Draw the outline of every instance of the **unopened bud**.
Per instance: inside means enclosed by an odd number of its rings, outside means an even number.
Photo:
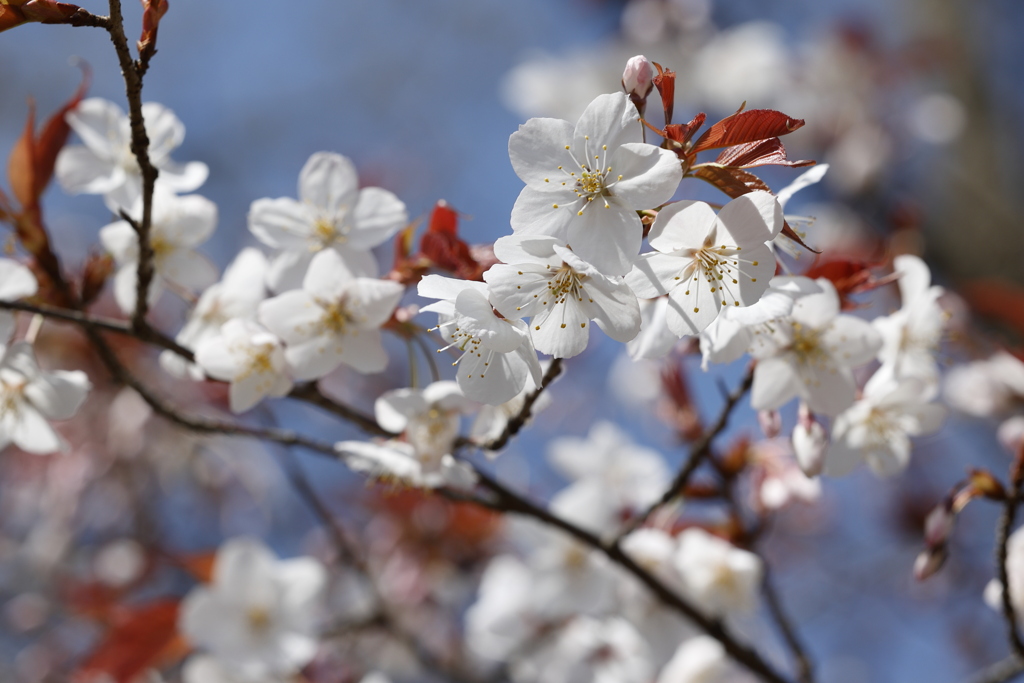
[[[926,544],[932,548],[944,545],[947,541],[952,531],[955,520],[955,516],[945,502],[940,504],[929,513],[925,520],[924,527],[924,539]]]
[[[1002,484],[989,472],[983,469],[972,469],[970,472],[969,480],[972,487],[981,495],[993,500],[1002,500],[1006,498],[1006,493]]]
[[[798,422],[793,431],[792,435],[793,449],[798,463],[803,472],[810,477],[820,474],[823,468],[826,451],[829,439],[824,427],[816,419],[805,404],[801,402],[798,417]]]
[[[644,55],[638,55],[629,59],[623,72],[622,85],[626,93],[634,99],[634,103],[645,101],[653,87],[653,79],[655,75],[655,70],[651,62]]]
[[[915,579],[919,581],[925,580],[936,573],[940,569],[944,563],[948,554],[944,546],[937,548],[930,548],[923,551],[919,554],[915,561],[913,570]]]
[[[781,432],[781,417],[778,411],[774,410],[760,410],[757,415],[759,424],[765,437],[770,439],[778,436]]]

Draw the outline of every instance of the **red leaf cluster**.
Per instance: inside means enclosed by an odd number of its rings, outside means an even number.
[[[426,231],[420,239],[418,252],[411,253],[415,226],[411,226],[401,233],[396,241],[395,265],[388,277],[408,285],[414,284],[432,267],[450,272],[460,279],[480,281],[483,273],[493,262],[483,258],[457,234],[459,214],[443,200],[439,200],[433,209]]]
[[[73,677],[74,681],[84,683],[103,680],[118,683],[132,683],[149,669],[166,666],[184,657],[191,648],[179,633],[177,629],[180,601],[175,599],[164,599],[137,606],[119,608],[112,616],[110,628],[99,645],[79,667]]]
[[[853,295],[871,290],[892,282],[897,278],[894,274],[879,279],[870,271],[881,264],[846,259],[818,260],[804,275],[812,279],[825,278],[832,282],[836,289],[841,301],[841,309],[846,310],[856,308],[860,305],[851,299]]]
[[[160,21],[168,9],[168,0],[140,0],[144,9],[142,20],[142,33],[137,45],[140,62],[147,62],[156,52],[157,33]]]
[[[52,0],[4,0],[0,5],[0,32],[10,29],[25,23],[35,22],[49,24],[71,23],[73,17],[83,11],[79,6]]]

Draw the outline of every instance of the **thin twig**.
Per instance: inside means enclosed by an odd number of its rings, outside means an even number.
[[[975,674],[969,679],[968,683],[1006,683],[1014,679],[1024,672],[1024,659],[1016,655],[1012,655],[983,669]]]
[[[812,664],[789,616],[785,611],[779,596],[774,586],[768,566],[762,556],[762,562],[765,569],[763,577],[762,590],[768,609],[791,653],[795,662],[797,680],[801,683],[812,683],[813,679]]]
[[[139,166],[142,180],[142,214],[138,221],[129,220],[137,235],[139,248],[138,257],[135,307],[131,322],[138,330],[146,327],[149,291],[154,275],[154,252],[150,238],[152,219],[152,207],[154,190],[159,171],[152,163],[149,154],[149,142],[142,110],[142,68],[132,57],[124,27],[120,0],[109,0],[110,16],[106,26],[117,56],[125,84],[131,135],[131,150]]]
[[[533,406],[539,397],[562,372],[563,362],[561,358],[554,358],[542,378],[540,386],[526,396],[524,403],[519,412],[509,420],[501,434],[489,442],[479,445],[487,451],[498,451],[505,447],[511,438],[515,436],[525,425],[531,416]]]
[[[659,507],[669,503],[679,495],[697,468],[710,453],[713,441],[725,428],[733,410],[738,402],[749,390],[753,382],[753,367],[747,371],[742,383],[731,393],[726,396],[725,403],[715,423],[705,431],[699,440],[695,442],[686,461],[670,485],[659,500],[625,524],[617,539],[616,543],[633,531],[642,526]]]

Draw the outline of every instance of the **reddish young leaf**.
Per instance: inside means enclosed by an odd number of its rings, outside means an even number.
[[[805,249],[816,254],[820,254],[821,252],[812,248],[804,242],[800,235],[795,232],[788,222],[784,222],[783,229],[779,232]]]
[[[693,154],[703,150],[725,147],[763,140],[787,134],[796,130],[804,125],[804,120],[792,118],[778,111],[765,109],[741,111],[714,124],[699,138],[692,149]]]
[[[818,260],[804,275],[810,278],[826,278],[834,284],[841,301],[841,307],[845,310],[858,307],[857,303],[853,301],[850,297],[855,294],[871,290],[894,281],[895,275],[877,278],[870,270],[880,265],[866,262],[844,259]]]
[[[183,568],[197,580],[203,583],[210,583],[212,580],[214,567],[216,559],[216,551],[192,554],[174,557],[172,560]]]
[[[30,99],[28,103],[28,117],[22,134],[16,142],[10,154],[8,161],[8,177],[14,197],[24,207],[34,206],[36,197],[34,190],[35,184],[35,172],[33,163],[35,142],[34,124],[35,116],[35,102]]]
[[[1004,325],[1024,340],[1024,289],[1010,282],[996,279],[978,279],[967,283],[961,290],[972,310],[977,314],[991,319]]]
[[[482,269],[472,255],[469,245],[457,236],[458,213],[441,200],[434,206],[427,232],[421,237],[420,252],[432,261],[437,267],[451,272],[461,279],[478,280],[482,279]]]
[[[428,232],[438,232],[453,235],[457,235],[458,221],[458,212],[449,206],[445,200],[438,200],[432,212],[428,226]]]
[[[662,370],[661,377],[662,388],[667,400],[662,407],[666,420],[674,426],[678,435],[685,441],[689,442],[694,441],[702,435],[703,429],[699,413],[693,401],[686,376],[681,363],[675,363]]]
[[[142,33],[137,45],[140,60],[145,61],[151,58],[156,51],[156,44],[159,22],[168,10],[168,0],[140,0],[144,9],[142,20]]]
[[[674,104],[674,95],[676,72],[664,68],[655,61],[654,65],[658,72],[658,75],[654,77],[653,82],[658,91],[662,101],[665,119],[666,124],[670,124],[672,119]]]
[[[65,144],[70,133],[70,127],[66,120],[66,115],[79,104],[89,88],[91,80],[91,71],[86,63],[81,62],[82,80],[72,97],[53,113],[43,126],[35,145],[33,163],[34,163],[35,199],[39,198],[52,178],[55,162],[58,154]]]
[[[814,160],[789,160],[782,142],[777,136],[770,139],[745,143],[726,148],[719,155],[715,163],[730,167],[749,168],[766,165],[779,165],[791,167],[801,167],[816,164]]]
[[[21,10],[5,4],[0,4],[0,32],[13,28],[29,21]]]
[[[737,168],[726,168],[715,166],[699,166],[694,170],[693,175],[712,184],[730,197],[735,198],[756,190],[770,191],[769,187],[759,178],[751,173]]]
[[[62,23],[70,23],[74,16],[82,12],[81,8],[75,5],[49,0],[4,0],[0,5],[0,32],[26,22],[36,22],[49,24]]]
[[[179,636],[177,627],[180,600],[164,599],[143,605],[123,608],[114,617],[111,628],[99,645],[80,666],[74,675],[74,680],[84,683],[89,681],[108,680],[118,683],[130,683],[148,669],[165,666],[183,657],[190,649],[184,639]]]

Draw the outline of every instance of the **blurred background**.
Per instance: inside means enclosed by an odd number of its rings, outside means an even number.
[[[989,337],[953,336],[945,350],[951,361],[989,353],[997,343],[1019,345],[1024,283],[1024,86],[1024,10],[1014,0],[792,0],[781,4],[740,0],[377,0],[221,3],[171,0],[143,97],[167,105],[184,121],[188,135],[174,158],[208,163],[211,177],[199,192],[219,204],[221,224],[204,251],[221,266],[254,240],[245,226],[249,203],[261,197],[294,196],[298,172],[311,153],[327,149],[353,158],[364,184],[387,187],[405,201],[412,216],[425,217],[439,198],[462,212],[461,233],[470,243],[488,243],[509,231],[508,216],[522,185],[508,164],[507,137],[531,115],[575,119],[594,95],[617,90],[625,60],[639,53],[677,71],[676,122],[706,111],[711,122],[739,108],[775,108],[808,123],[784,140],[790,157],[830,163],[825,182],[800,193],[786,211],[815,217],[807,242],[879,264],[894,250],[924,255],[940,283],[964,293],[953,307],[962,322],[971,309]],[[48,465],[23,453],[0,461],[0,678],[30,682],[57,679],[96,642],[98,629],[86,619],[66,615],[59,581],[99,580],[141,555],[123,540],[148,534],[179,553],[209,549],[230,534],[253,533],[270,539],[284,555],[322,547],[315,520],[291,492],[265,446],[151,438],[115,454],[108,445],[128,438],[110,430],[146,415],[126,397],[108,427],[71,426],[93,453]],[[780,591],[828,683],[954,681],[1006,653],[1002,623],[980,600],[992,572],[990,556],[996,508],[979,503],[962,515],[947,568],[929,583],[915,584],[910,574],[925,514],[972,464],[1004,474],[1010,459],[994,438],[993,423],[954,415],[940,434],[919,441],[910,470],[882,483],[863,471],[841,481],[826,481],[822,501],[785,510],[764,546],[777,567]],[[545,499],[564,484],[543,459],[546,441],[561,434],[583,435],[598,418],[616,418],[639,441],[678,464],[686,452],[658,414],[659,371],[624,365],[621,346],[595,342],[554,389],[554,403],[494,465],[501,476]],[[113,49],[100,30],[27,25],[0,35],[0,155],[10,150],[23,128],[29,96],[46,115],[68,98],[81,78],[69,58],[81,59],[93,68],[92,94],[125,103]],[[98,196],[68,197],[54,185],[44,200],[49,225],[69,271],[97,248],[97,232],[111,219]],[[302,458],[340,515],[359,518],[354,506],[382,503],[333,467]],[[743,365],[701,373],[697,356],[678,358],[701,414],[710,421],[722,403],[716,382],[737,383]],[[398,345],[399,359],[386,377],[368,381],[344,371],[326,382],[333,391],[367,407],[369,392],[406,382]],[[314,429],[323,438],[353,438],[357,433],[288,405],[265,410],[255,419]],[[367,543],[393,549],[397,523],[366,527]],[[165,297],[157,315],[170,333],[182,322],[184,308]],[[757,437],[754,415],[744,406],[722,444],[744,433]],[[721,200],[713,189],[689,179],[678,197]],[[762,175],[775,190],[785,186],[799,171],[772,168]],[[53,336],[53,354],[74,359],[74,340]],[[150,591],[179,591],[183,578],[169,577]],[[137,28],[141,11],[128,2],[125,23]],[[146,470],[118,463],[146,456]],[[104,14],[105,3],[89,1],[83,7]]]

